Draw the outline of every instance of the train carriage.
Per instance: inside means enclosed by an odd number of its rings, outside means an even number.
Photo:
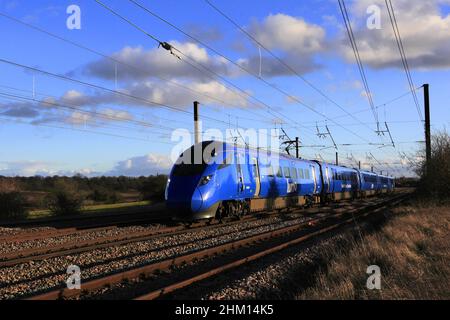
[[[308,206],[326,201],[337,201],[356,197],[369,189],[387,192],[393,189],[393,183],[391,178],[379,176],[355,169],[302,159],[260,149],[255,149],[217,141],[206,141],[193,146],[182,153],[172,169],[166,188],[166,205],[175,212],[175,219],[186,220],[221,218],[228,216],[239,217],[247,213],[268,210],[280,210],[284,208],[299,206]],[[376,185],[372,186],[373,176],[377,179]]]

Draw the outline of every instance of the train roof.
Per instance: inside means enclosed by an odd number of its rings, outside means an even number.
[[[260,148],[256,148],[246,145],[238,144],[234,144],[227,142],[216,140],[208,140],[197,143],[200,144],[207,144],[215,142],[225,145],[224,151],[234,151],[234,147],[251,150],[259,153],[262,152],[273,154],[275,154],[285,159],[290,160],[302,161],[312,163],[325,164],[329,166],[339,168],[353,170],[366,174],[375,175],[379,177],[389,178],[390,179],[394,179],[394,177],[378,174],[374,172],[359,169],[355,168],[351,168],[343,165],[338,165],[323,161],[316,160],[312,160],[301,158],[296,158],[293,156],[281,153],[277,151],[269,150]]]
[[[293,156],[281,153],[277,151],[264,149],[262,148],[255,148],[250,146],[246,146],[241,144],[236,144],[237,149],[238,148],[251,150],[260,153],[264,152],[263,153],[280,156],[280,158],[283,158],[289,160],[299,160],[307,162],[316,163],[318,161],[301,158],[296,158]],[[235,147],[235,145],[231,143],[227,142],[219,141],[215,140],[211,140],[209,141],[205,141],[202,143],[209,142],[217,142],[225,145],[226,146],[224,150],[225,151],[233,151]]]

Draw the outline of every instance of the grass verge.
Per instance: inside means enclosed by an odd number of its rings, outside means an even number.
[[[92,214],[110,212],[126,212],[128,209],[131,213],[135,209],[148,206],[152,204],[151,201],[139,201],[137,202],[131,202],[111,204],[104,204],[96,205],[84,206],[82,210],[82,214]],[[52,216],[50,210],[34,210],[30,212],[28,218],[40,218]]]
[[[336,246],[329,247],[322,252],[320,260],[325,261],[314,275],[311,282],[294,296],[298,299],[450,299],[450,205],[439,205],[431,203],[414,203],[414,204],[393,209],[393,216],[377,230],[359,237],[348,236]],[[365,286],[369,276],[366,272],[369,265],[379,265],[381,272],[381,290],[374,289],[370,290]]]

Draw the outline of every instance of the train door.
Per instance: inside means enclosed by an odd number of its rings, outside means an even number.
[[[329,167],[325,165],[325,180],[327,193],[329,193],[331,189],[330,169]],[[325,189],[325,186],[324,187]]]
[[[312,175],[313,182],[314,186],[313,193],[316,193],[317,187],[317,178],[316,174],[315,167],[311,165],[310,168]]]
[[[252,158],[251,163],[251,168],[252,172],[255,182],[255,191],[254,195],[255,197],[259,196],[261,187],[261,182],[260,177],[259,166],[257,158]]]
[[[244,164],[242,155],[238,153],[236,153],[236,172],[237,176],[238,194],[241,195],[244,191],[245,189],[244,176],[243,172],[242,167]]]

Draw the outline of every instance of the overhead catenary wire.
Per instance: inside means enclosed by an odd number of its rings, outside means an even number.
[[[150,141],[155,143],[154,139],[147,139],[136,137],[127,136],[110,133],[96,131],[79,128],[68,127],[64,127],[46,124],[38,123],[32,123],[17,119],[12,119],[8,117],[2,116],[0,113],[0,118],[6,121],[21,123],[26,125],[35,126],[54,128],[67,130],[78,131],[94,134],[102,135],[117,138],[129,139],[130,140],[144,141],[148,143]],[[155,142],[157,143],[168,144],[172,145],[176,142],[171,143],[159,140]]]
[[[158,46],[162,46],[164,49],[168,50],[173,54],[174,49],[185,58],[189,58],[187,59],[196,61],[188,56],[171,44],[161,40],[148,32],[129,19],[119,13],[104,3],[98,0],[94,0],[99,4],[114,15],[124,21],[156,42],[157,42]],[[245,95],[251,97],[251,95],[243,89],[238,87],[234,84],[227,80],[225,81],[232,86],[237,89]],[[191,67],[195,68],[201,72],[196,66],[191,64],[184,60],[182,61],[191,65]],[[223,81],[226,79],[215,73],[213,73],[217,76]],[[203,65],[197,62],[200,66],[204,67]],[[181,58],[180,55],[176,57]],[[258,102],[262,102],[258,100]]]
[[[218,51],[202,41],[186,32],[172,23],[158,15],[141,4],[134,0],[128,0],[133,3],[148,13],[167,24],[188,37],[205,47],[232,64],[246,73],[261,81],[266,85],[279,92],[289,98],[306,107],[313,112],[331,121],[331,119],[324,114],[314,109],[314,108],[290,94],[256,74],[251,71],[240,64],[232,60]],[[357,134],[349,130],[344,127],[341,127],[358,137],[364,139]],[[181,53],[176,47],[173,48]],[[263,103],[268,107],[268,104]]]
[[[393,103],[411,94],[411,90],[408,90],[400,95],[385,102],[377,105],[374,107],[377,109],[384,107]],[[364,109],[353,112],[353,114],[357,114],[373,110],[371,108],[367,108],[365,109]],[[346,114],[342,114],[332,118],[335,119],[333,120],[344,118],[348,116]],[[320,120],[316,121],[304,122],[305,123],[311,123],[324,122],[327,120]],[[420,89],[424,86],[420,86],[413,89],[414,91],[418,91]]]
[[[73,111],[91,115],[105,119],[122,122],[132,123],[133,124],[149,128],[157,128],[163,130],[167,130],[172,131],[176,129],[172,127],[160,125],[138,120],[117,116],[106,113],[99,112],[95,111],[81,109],[80,107],[72,106],[51,101],[41,100],[34,98],[26,97],[8,93],[0,92],[0,96],[19,99],[22,101],[27,101],[34,102],[58,108],[68,109]]]
[[[163,120],[173,122],[177,122],[190,125],[191,123],[190,121],[184,120],[169,119],[164,117],[151,115],[154,117],[158,119],[159,120]],[[0,84],[0,88],[2,88],[15,91],[27,93],[32,93],[32,91],[18,88],[6,85]],[[56,102],[56,98],[48,93],[44,93],[40,91],[35,91],[35,95],[33,95],[34,98],[39,95],[44,97],[46,98],[50,98],[55,99]],[[128,112],[128,110],[124,109],[119,109],[107,107],[105,111],[122,112]],[[135,116],[138,116],[143,119],[147,117],[147,115],[142,114],[138,114]],[[77,111],[81,111],[81,106],[72,106],[77,108]],[[149,125],[155,124],[153,123],[149,123]],[[133,116],[135,115],[133,112]]]
[[[42,110],[39,114],[47,116],[36,119],[29,122],[30,124],[51,123],[58,123],[58,122],[66,124],[84,126],[84,128],[89,127],[95,128],[116,129],[124,131],[128,133],[133,129],[137,128],[111,122],[103,121],[98,118],[92,117],[79,117],[78,115],[62,114],[58,113],[57,115],[50,110]],[[23,102],[23,100],[19,98],[7,97],[0,94],[0,98],[5,101],[16,101]],[[143,128],[136,130],[142,134],[148,134],[149,132],[154,133],[146,127],[141,127]],[[20,119],[20,117],[16,117],[6,114],[10,119]],[[158,135],[160,138],[163,135]],[[156,134],[157,133],[161,133],[159,130]],[[1,115],[5,115],[5,114],[0,114]],[[83,116],[87,114],[83,114]]]
[[[118,63],[135,70],[142,71],[136,66],[132,65],[114,57],[108,55],[100,52],[87,46],[65,38],[53,33],[49,31],[8,15],[0,11],[0,16],[27,27],[74,46],[92,53],[114,62],[116,67]],[[194,89],[188,86],[173,80],[168,79],[156,74],[151,75],[156,78],[169,83],[186,90],[205,97],[212,100],[220,103],[223,105],[227,105],[231,106],[232,104],[213,96],[203,92]],[[252,119],[252,121],[266,122],[269,120],[264,120]],[[240,95],[231,89],[225,85],[226,88],[230,90],[237,95]],[[239,108],[246,112],[250,111],[246,108]],[[264,116],[258,114],[252,113],[257,116],[262,117]],[[244,119],[243,116],[239,118]]]
[[[218,54],[222,57],[250,75],[258,79],[270,87],[286,96],[287,97],[306,107],[313,112],[339,125],[339,124],[324,114],[316,110],[311,106],[300,100],[294,96],[279,88],[275,85],[262,78],[259,77],[241,65],[233,61],[227,57],[219,53]],[[367,140],[358,134],[343,126],[339,126],[343,129],[362,140],[367,141]],[[173,46],[171,47],[179,53],[182,53],[182,51]],[[265,103],[263,104],[270,108],[270,106]],[[213,49],[213,53],[218,51]],[[137,1],[129,0],[134,3]],[[116,16],[119,13],[115,12]],[[184,55],[185,58],[189,56]],[[140,7],[144,7],[141,4]],[[148,8],[146,11],[149,12]],[[94,1],[99,2],[99,0]],[[302,126],[301,124],[298,125]],[[108,9],[111,10],[113,9]]]
[[[369,103],[376,122],[377,124],[377,128],[376,133],[379,134],[381,133],[379,125],[379,121],[378,116],[377,109],[374,104],[372,94],[368,84],[366,75],[362,61],[360,56],[359,51],[354,34],[352,28],[347,9],[344,0],[338,0],[339,7],[342,15],[347,32],[355,58],[361,78],[362,79],[366,95]],[[393,142],[391,134],[390,136],[392,144],[395,150],[395,145]],[[413,91],[414,87],[410,87],[410,90]]]
[[[386,5],[391,24],[394,34],[395,38],[402,62],[402,63],[413,98],[420,120],[423,121],[423,117],[415,90],[413,90],[414,84],[412,79],[408,62],[404,48],[402,40],[394,10],[392,4],[391,0],[385,0]]]
[[[52,77],[86,86],[97,89],[105,91],[125,97],[134,100],[139,101],[145,104],[157,106],[178,112],[189,114],[193,114],[193,112],[188,110],[181,109],[167,104],[154,101],[144,98],[132,95],[125,92],[120,91],[108,88],[95,84],[77,79],[64,75],[58,74],[41,69],[15,62],[5,59],[0,58],[0,63],[8,64],[14,66],[22,68],[39,73]],[[219,119],[203,116],[212,121],[223,123],[228,126],[227,122]]]
[[[213,70],[184,53],[183,51],[172,45],[170,47],[182,56],[181,61],[189,64],[193,67],[200,71],[199,67],[193,65],[193,63],[198,65],[205,71],[211,74],[237,89],[250,98],[256,101],[267,108],[274,113],[275,113],[282,117],[287,121],[291,121],[295,123],[300,127],[303,125],[283,114],[265,102],[246,91],[238,87],[233,83]],[[103,3],[98,0],[94,0],[98,3],[101,3],[103,7],[107,8],[107,10],[111,12],[116,16],[120,17],[124,21],[128,23],[130,20],[125,17]],[[219,55],[230,62],[234,64],[243,70],[246,70],[246,69],[241,66],[230,59],[222,55],[219,52],[215,51]],[[139,31],[144,30],[140,27],[139,27],[134,23],[130,23],[131,26],[135,27]],[[277,87],[271,84],[263,79],[260,79],[270,86],[280,91]],[[158,42],[162,42],[157,37],[153,36],[150,38]],[[246,72],[253,76],[256,76],[248,70]],[[316,112],[312,107],[308,106],[312,110]],[[149,34],[145,30],[144,34]]]
[[[372,94],[368,84],[366,75],[362,61],[360,56],[359,51],[354,35],[344,0],[338,0],[339,5],[344,22],[347,32],[351,45],[358,67],[359,72],[362,80],[366,95],[372,111],[374,117],[377,124],[377,131],[379,126],[378,116],[373,100]]]
[[[228,124],[227,122],[226,124]],[[117,91],[117,90],[116,89],[116,91]]]
[[[299,78],[310,87],[317,92],[323,97],[341,110],[346,114],[362,124],[362,121],[346,110],[343,106],[339,104],[310,81],[303,76],[287,63],[272,51],[269,49],[251,34],[237,23],[228,15],[210,1],[208,0],[204,0],[204,1],[237,28],[254,42],[258,45],[258,48],[262,48],[268,53],[276,60],[288,70],[293,74]],[[369,126],[368,129],[372,130]]]

